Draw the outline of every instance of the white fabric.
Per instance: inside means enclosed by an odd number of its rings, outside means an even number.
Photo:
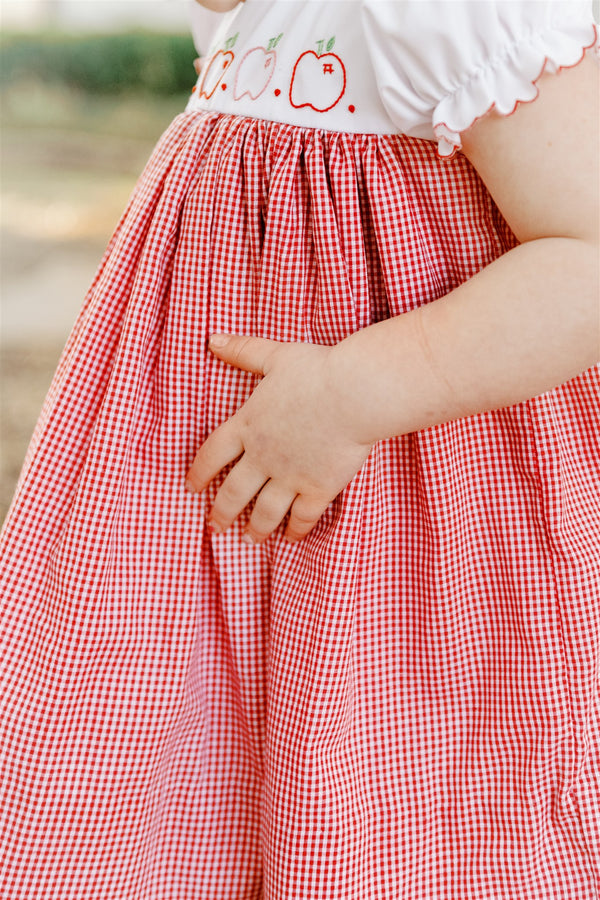
[[[214,39],[215,34],[219,28],[223,27],[229,17],[235,14],[236,10],[232,13],[224,15],[205,8],[194,0],[189,0],[190,8],[190,17],[191,29],[196,49],[201,56],[205,56],[209,51]]]
[[[380,99],[365,40],[360,14],[361,3],[357,0],[340,0],[332,2],[314,2],[310,0],[247,0],[231,13],[225,14],[222,26],[216,33],[189,109],[207,109],[323,129],[359,133],[395,133],[398,129],[390,119]]]
[[[572,66],[581,60],[584,48],[592,46],[596,39],[591,3],[578,0],[429,0],[422,2],[389,2],[384,0],[364,0],[365,37],[372,48],[380,93],[391,119],[401,131],[412,136],[438,139],[442,156],[460,146],[460,133],[493,107],[501,114],[511,114],[518,101],[529,101],[537,96],[536,81],[545,69],[555,73],[560,67]]]
[[[460,133],[493,107],[501,114],[510,114],[518,102],[532,100],[537,94],[536,81],[544,70],[553,71],[578,63],[586,49],[598,43],[590,0],[329,0],[247,0],[222,18],[188,109],[207,109],[328,130],[356,133],[404,133],[411,136],[438,141],[440,155],[450,155],[460,144]]]

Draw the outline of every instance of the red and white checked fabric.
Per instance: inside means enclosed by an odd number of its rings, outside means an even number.
[[[13,900],[561,900],[593,900],[600,881],[600,795],[598,701],[600,525],[599,380],[596,368],[531,401],[382,442],[304,542],[289,546],[278,532],[259,548],[240,543],[241,522],[224,536],[210,536],[205,525],[207,502],[184,491],[184,474],[204,437],[238,408],[256,384],[255,376],[225,366],[205,351],[208,333],[224,331],[330,344],[370,323],[442,297],[514,244],[514,239],[467,159],[439,160],[434,144],[401,136],[347,135],[198,111],[178,117],[159,144],[115,233],[61,361],[34,437],[4,534],[2,571],[1,896]]]

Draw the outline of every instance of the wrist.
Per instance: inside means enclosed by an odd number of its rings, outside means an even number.
[[[431,319],[438,320],[444,311],[443,304],[431,304],[369,326],[351,335],[335,346],[332,356],[333,384],[345,413],[352,421],[353,436],[359,441],[372,443],[392,437],[422,430],[436,424],[468,414],[463,408],[460,396],[453,389],[444,372],[436,362],[436,356],[430,345]]]
[[[382,331],[374,332],[375,326],[368,327],[350,336],[331,348],[330,363],[330,390],[334,409],[352,439],[358,443],[369,445],[398,433],[398,412],[402,404],[402,384],[395,381],[385,349]]]

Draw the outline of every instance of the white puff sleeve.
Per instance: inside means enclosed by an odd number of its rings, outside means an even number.
[[[362,0],[363,25],[382,101],[392,121],[404,134],[438,141],[438,153],[447,157],[461,147],[460,134],[492,108],[504,116],[513,112],[518,102],[533,100],[537,95],[536,81],[544,71],[554,72],[579,63],[588,47],[598,46],[598,34],[589,0],[388,0]]]

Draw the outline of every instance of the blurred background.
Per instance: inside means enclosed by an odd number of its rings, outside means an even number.
[[[0,0],[0,459],[0,523],[6,514],[29,440],[60,353],[107,242],[137,178],[161,132],[184,107],[196,77],[193,67],[195,52],[189,30],[190,0]]]

